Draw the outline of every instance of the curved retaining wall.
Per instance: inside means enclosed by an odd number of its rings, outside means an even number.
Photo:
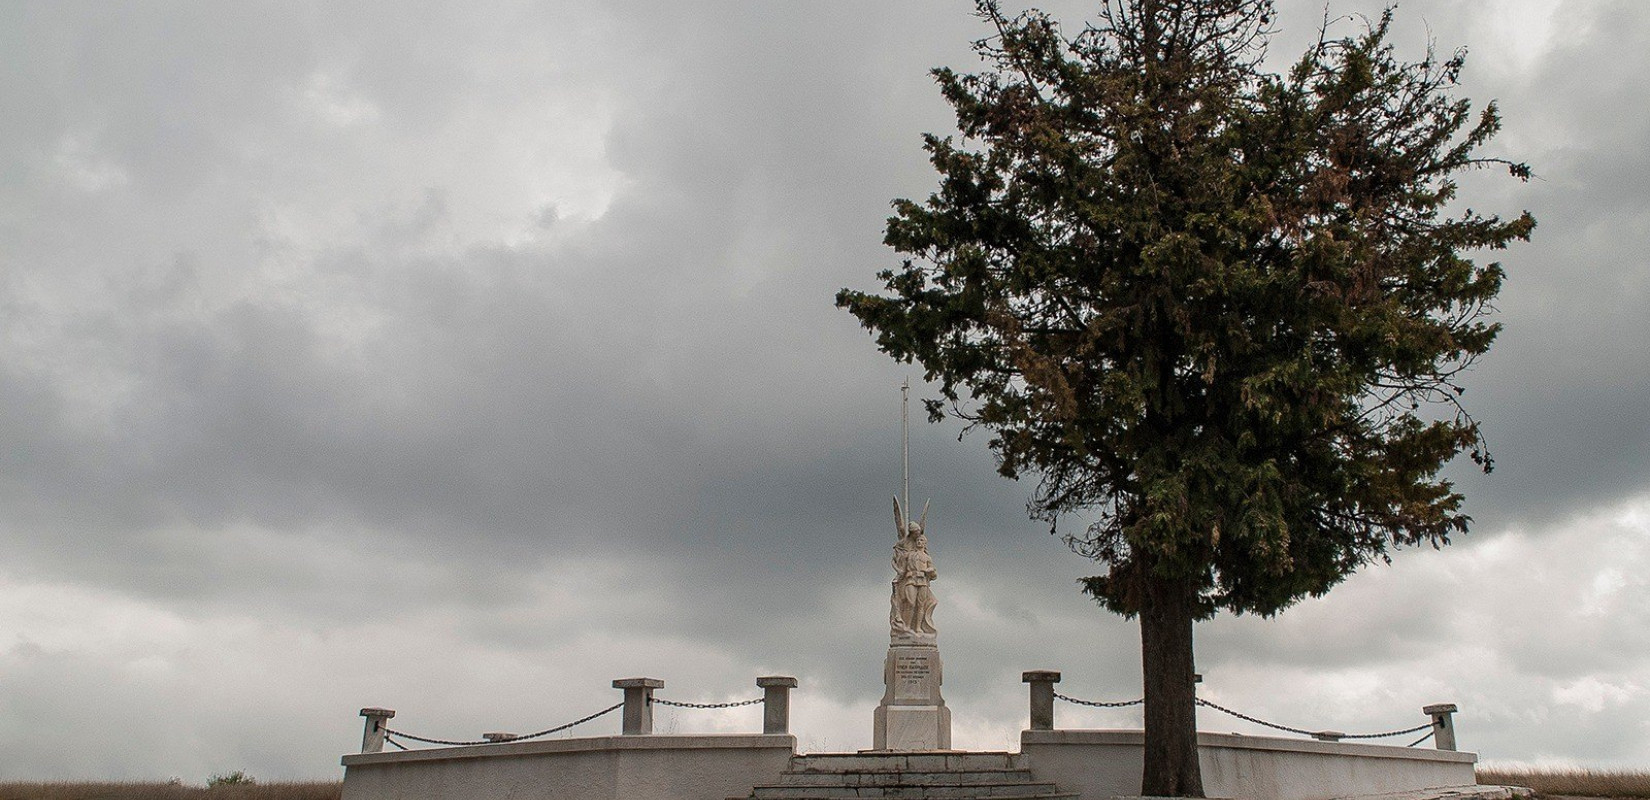
[[[1323,800],[1475,784],[1476,754],[1456,751],[1199,732],[1198,737],[1200,768],[1208,796],[1246,800]],[[1038,780],[1056,782],[1064,791],[1080,793],[1083,800],[1137,795],[1141,786],[1144,733],[1138,730],[1026,730],[1021,733],[1021,749]]]
[[[344,756],[343,800],[502,800],[553,797],[563,800],[635,800],[644,799],[717,800],[748,795],[754,784],[774,781],[784,771],[796,746],[794,735],[632,735],[532,741],[351,755]]]

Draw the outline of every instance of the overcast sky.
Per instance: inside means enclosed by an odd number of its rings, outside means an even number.
[[[918,136],[953,124],[926,70],[978,66],[967,43],[987,33],[962,0],[885,2],[116,3],[0,2],[0,523],[0,779],[184,778],[241,769],[259,778],[334,778],[360,738],[360,706],[394,707],[398,729],[447,739],[546,728],[615,703],[614,677],[662,677],[661,697],[699,702],[754,698],[758,674],[797,675],[792,727],[805,751],[868,748],[885,650],[892,495],[900,486],[899,381],[921,375],[886,358],[832,297],[840,286],[870,289],[897,257],[879,243],[892,198],[926,196],[936,183]],[[1535,242],[1507,251],[1501,339],[1467,381],[1499,468],[1488,478],[1454,467],[1477,524],[1445,552],[1410,551],[1270,620],[1222,617],[1197,629],[1203,697],[1285,725],[1364,732],[1421,725],[1425,703],[1458,702],[1460,743],[1489,760],[1650,767],[1650,166],[1650,5],[1634,0],[1412,0],[1399,8],[1399,49],[1470,47],[1462,96],[1499,102],[1507,124],[1491,152],[1530,162],[1539,177],[1528,185],[1488,172],[1465,183],[1473,208],[1539,217]],[[1100,700],[1139,696],[1138,629],[1081,597],[1074,580],[1096,570],[1024,516],[1029,488],[996,477],[984,437],[918,422],[911,433],[912,499],[928,498],[947,697],[958,747],[1012,749],[1026,714],[1022,669],[1061,669],[1064,693]],[[760,710],[660,712],[660,731],[756,731]],[[1273,52],[1292,57],[1325,15],[1320,0],[1285,0]],[[1060,706],[1062,726],[1135,726],[1138,714]],[[1263,732],[1204,709],[1205,730]],[[1330,15],[1378,11],[1376,2],[1333,0]],[[1046,5],[1075,26],[1090,3]],[[616,732],[611,716],[578,732]]]

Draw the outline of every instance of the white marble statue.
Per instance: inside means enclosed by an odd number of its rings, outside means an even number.
[[[924,532],[927,509],[926,503],[921,517],[915,522],[909,521],[902,512],[899,500],[895,497],[894,504],[897,542],[893,549],[892,563],[896,576],[893,586],[890,621],[892,638],[932,640],[936,633],[933,618],[933,612],[937,604],[929,584],[938,577],[927,548],[927,540]]]

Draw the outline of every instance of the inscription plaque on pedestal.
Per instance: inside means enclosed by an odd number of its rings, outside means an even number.
[[[894,645],[889,648],[884,671],[885,694],[874,715],[873,748],[877,750],[950,750],[950,712],[941,696],[942,664],[936,645]]]

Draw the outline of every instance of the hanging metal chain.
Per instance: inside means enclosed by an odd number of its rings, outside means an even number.
[[[1196,704],[1212,708],[1238,718],[1270,728],[1301,735],[1311,736],[1316,732],[1275,724],[1235,711],[1197,697]]]
[[[1306,730],[1280,725],[1262,720],[1227,708],[1198,697],[1195,702],[1199,705],[1211,708],[1250,722],[1274,729],[1306,736],[1316,736],[1319,732]],[[1409,734],[1432,728],[1431,722],[1413,728],[1379,733],[1365,734],[1335,734],[1336,739],[1367,739],[1382,738]]]
[[[1420,738],[1405,747],[1414,747],[1433,737],[1436,732],[1436,727],[1430,726],[1428,727],[1433,728]]]
[[[456,741],[427,738],[385,728],[385,733],[415,741],[438,745],[465,746],[520,741],[539,737],[565,730],[590,721],[621,708],[622,702],[569,723],[530,734],[495,740]]]
[[[595,719],[623,707],[623,703],[621,702],[607,708],[572,722],[556,727],[525,735],[496,740],[500,742],[518,741],[535,738],[562,731]]]
[[[661,698],[654,697],[649,700],[655,704],[666,706],[697,709],[721,709],[752,705],[763,702],[764,698],[760,697],[755,699],[722,703],[711,703],[703,704],[665,700]]]
[[[1415,733],[1432,728],[1432,723],[1426,724],[1407,729],[1373,734],[1349,734],[1341,736],[1342,739],[1365,739],[1384,738],[1405,735]]]
[[[388,736],[385,737],[385,742],[397,748],[402,751],[408,751],[408,748]]]
[[[1110,702],[1092,701],[1079,699],[1067,696],[1056,692],[1052,696],[1064,701],[1084,706],[1113,708],[1126,707],[1144,704],[1144,698],[1128,701]]]
[[[384,732],[406,739],[424,743],[440,745],[461,746],[489,743],[485,740],[469,741],[445,740],[422,737],[386,728]]]

